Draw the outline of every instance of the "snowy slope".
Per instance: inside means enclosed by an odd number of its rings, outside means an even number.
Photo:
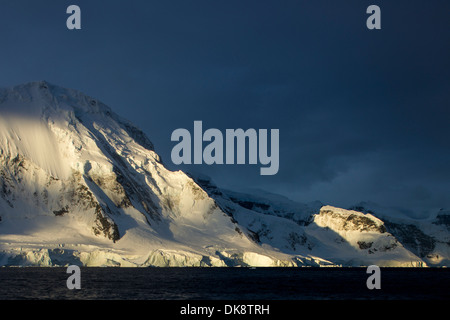
[[[248,230],[256,242],[293,255],[315,259],[321,259],[321,264],[325,265],[331,262],[335,265],[350,266],[355,266],[375,264],[385,266],[426,266],[427,262],[402,245],[395,235],[387,231],[384,221],[371,214],[324,205],[317,202],[306,204],[299,204],[282,197],[271,194],[262,193],[255,195],[244,193],[239,193],[218,188],[213,182],[205,177],[195,178],[216,200],[220,207],[231,215],[243,228]]]
[[[319,203],[299,204],[278,196],[266,194],[260,195],[245,194],[220,189],[207,178],[191,177],[180,171],[172,172],[164,167],[151,142],[142,131],[97,100],[74,90],[59,87],[40,81],[0,90],[0,265],[60,265],[75,264],[91,266],[277,266],[364,265],[373,264],[403,266],[421,266],[426,264],[420,254],[403,246],[400,238],[395,236],[384,222],[373,215],[326,206]],[[439,250],[440,257],[427,261],[448,264],[448,247],[443,243]],[[448,235],[448,227],[443,224],[432,230],[443,239]],[[402,229],[391,224],[391,230]],[[439,221],[448,222],[445,217]]]

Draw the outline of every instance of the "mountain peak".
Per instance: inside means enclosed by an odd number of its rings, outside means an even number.
[[[65,88],[55,85],[43,80],[44,81],[36,81],[14,86],[9,88],[0,89],[0,110],[5,118],[17,118],[21,119],[50,121],[53,123],[60,122],[64,125],[84,122],[104,126],[114,126],[113,131],[118,131],[122,130],[137,143],[149,150],[154,151],[154,145],[146,136],[142,131],[126,119],[121,117],[115,113],[106,105],[99,100],[74,89]]]

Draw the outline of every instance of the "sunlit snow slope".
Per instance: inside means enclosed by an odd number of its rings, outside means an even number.
[[[385,226],[383,221],[369,214],[326,206],[310,205],[298,205],[298,212],[292,212],[292,204],[272,202],[268,205],[256,208],[245,206],[245,195],[222,192],[209,181],[192,178],[180,171],[172,172],[166,169],[145,134],[128,121],[117,115],[100,101],[73,90],[61,88],[42,81],[0,90],[0,265],[32,265],[49,266],[75,264],[90,266],[252,266],[363,265],[373,264],[403,266],[425,266],[426,262],[420,255],[405,247]],[[448,247],[442,246],[435,264],[448,264]],[[448,226],[443,224],[432,230],[448,237]],[[350,219],[368,227],[348,223]],[[392,230],[400,228],[404,224],[392,225]],[[278,210],[267,210],[271,205]]]

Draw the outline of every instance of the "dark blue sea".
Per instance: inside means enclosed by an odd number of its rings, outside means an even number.
[[[0,299],[3,305],[10,306],[13,301],[31,301],[31,307],[25,304],[23,309],[33,310],[33,306],[40,301],[58,301],[62,302],[73,301],[108,302],[106,309],[121,306],[120,301],[141,301],[140,307],[156,309],[162,308],[173,315],[179,315],[181,308],[215,304],[218,311],[223,300],[230,304],[272,304],[272,313],[281,312],[282,307],[275,301],[283,301],[289,308],[308,307],[314,306],[314,301],[342,301],[346,303],[360,301],[376,301],[410,302],[403,309],[416,308],[421,301],[434,302],[434,311],[438,301],[443,307],[450,298],[450,270],[440,268],[381,268],[381,289],[368,289],[366,283],[368,276],[365,268],[174,268],[81,268],[81,290],[68,290],[66,281],[70,275],[66,273],[67,268],[0,268]],[[75,311],[79,309],[76,304],[69,304],[69,308]],[[322,312],[332,308],[325,305]],[[175,304],[168,303],[175,300]]]
[[[65,268],[0,268],[0,300],[41,299],[124,300],[203,300],[207,299],[232,300],[295,300],[338,299],[342,300],[353,299],[384,299],[446,300],[450,299],[450,269],[440,268],[381,268],[381,289],[368,289],[366,283],[368,276],[365,268],[182,268],[81,268],[81,290],[71,290],[67,288],[66,281],[70,275]]]

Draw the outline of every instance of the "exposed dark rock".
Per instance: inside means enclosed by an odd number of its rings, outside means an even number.
[[[297,246],[306,247],[310,250],[312,250],[313,245],[312,244],[308,242],[308,239],[305,234],[300,234],[296,232],[290,232],[288,235],[287,239],[291,249],[295,251],[299,247]]]
[[[436,219],[433,223],[433,224],[438,225],[443,225],[448,229],[450,230],[450,211],[444,211],[442,209],[436,217]]]
[[[106,217],[106,216],[102,209],[100,205],[98,205],[96,209],[96,219],[95,221],[96,225],[92,227],[94,234],[98,235],[102,235],[111,240],[115,242],[120,239],[120,235],[119,232],[118,227],[110,218]]]
[[[372,247],[373,243],[373,242],[358,241],[357,243],[360,249],[364,250],[366,249],[370,249]]]
[[[67,213],[69,212],[68,207],[68,206],[65,207],[59,210],[53,211],[54,215],[57,216],[62,216]]]
[[[364,231],[374,231],[382,233],[386,233],[386,227],[383,225],[377,225],[377,223],[368,217],[351,214],[346,221],[345,225],[350,224],[357,227],[359,230]]]
[[[406,248],[415,254],[422,258],[425,257],[433,251],[435,247],[436,242],[434,238],[425,234],[416,226],[412,224],[399,224],[388,221],[385,221],[386,226],[388,231],[398,239],[403,245]]]

